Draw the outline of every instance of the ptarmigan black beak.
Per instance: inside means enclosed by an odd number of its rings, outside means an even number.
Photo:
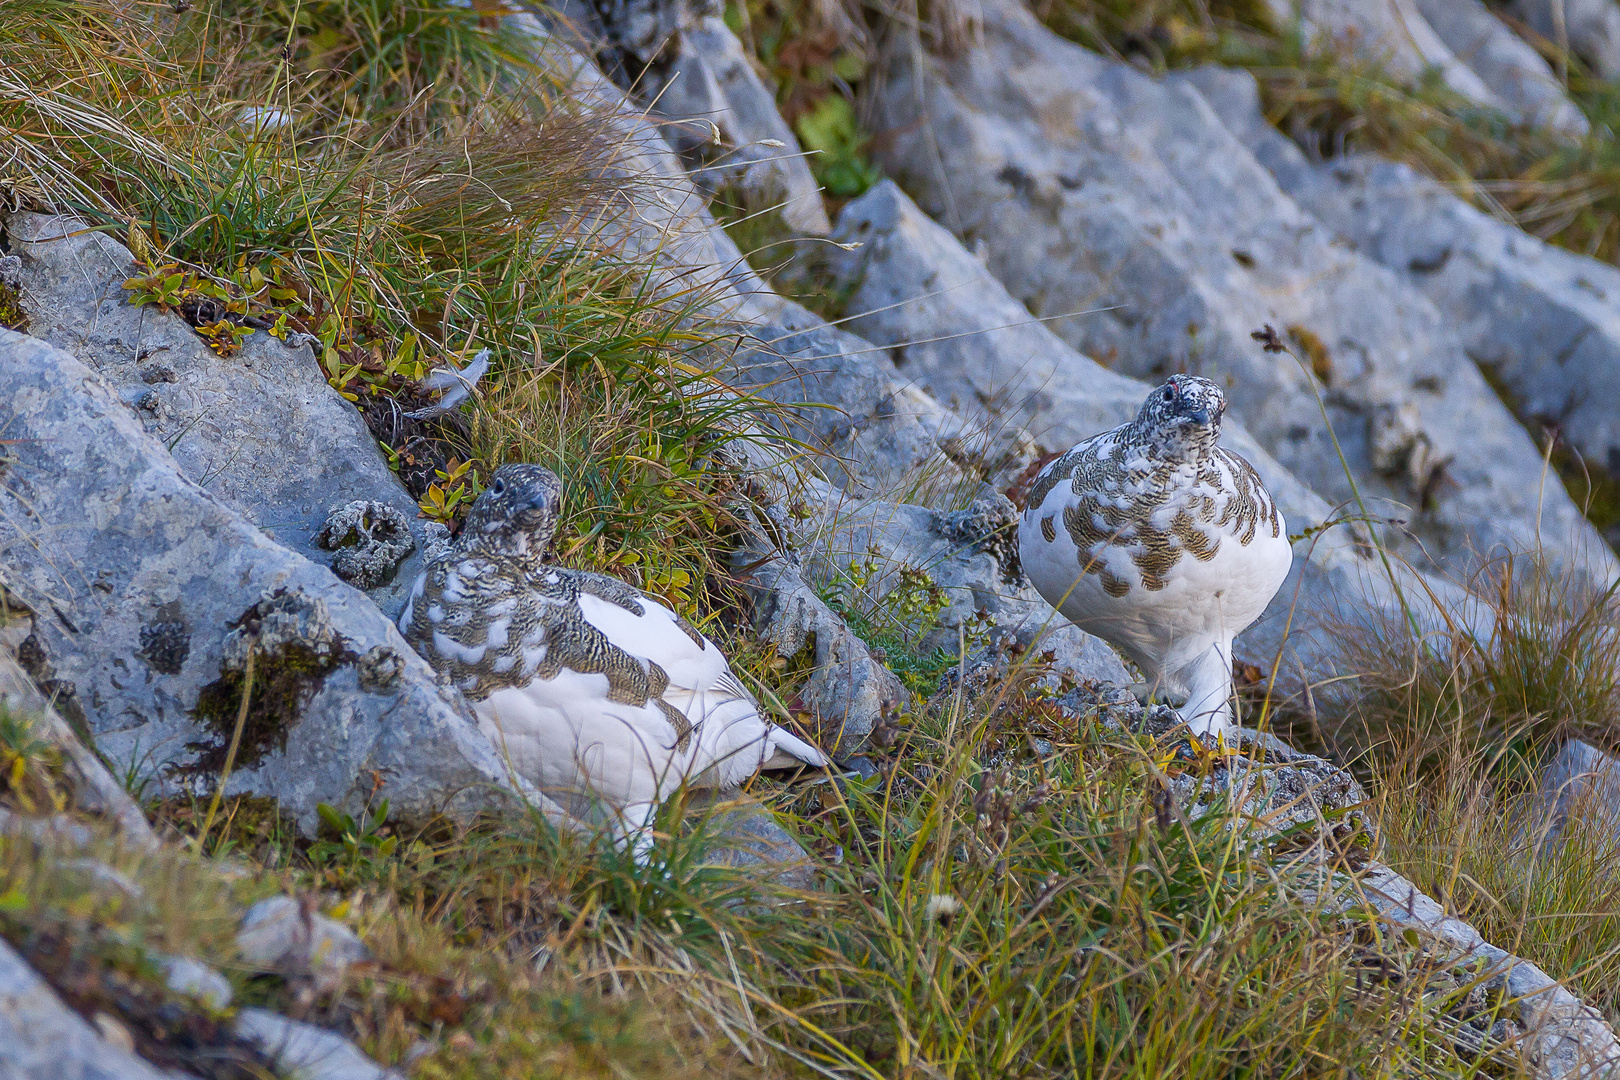
[[[1206,409],[1200,408],[1188,414],[1188,418],[1193,422],[1201,425],[1210,423],[1210,412]]]

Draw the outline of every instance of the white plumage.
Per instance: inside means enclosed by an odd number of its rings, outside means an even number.
[[[1050,464],[1036,479],[1018,529],[1021,565],[1038,591],[1075,625],[1112,643],[1140,668],[1153,687],[1183,701],[1179,713],[1196,734],[1225,734],[1232,724],[1232,639],[1259,617],[1286,577],[1293,559],[1283,517],[1255,471],[1244,459],[1216,445],[1225,398],[1213,382],[1193,376],[1175,376],[1148,397],[1135,421],[1082,442]]]
[[[507,756],[516,772],[548,792],[590,795],[615,813],[617,830],[643,856],[651,843],[650,823],[657,808],[682,782],[735,787],[762,767],[827,766],[827,755],[764,718],[718,648],[666,606],[615,578],[550,566],[542,561],[555,527],[559,483],[551,472],[535,466],[505,466],[474,506],[455,547],[429,564],[399,621],[408,641],[467,695],[486,733]]]

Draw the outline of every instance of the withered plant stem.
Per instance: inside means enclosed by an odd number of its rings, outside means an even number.
[[[203,826],[196,840],[196,849],[199,854],[204,853],[206,840],[221,802],[224,790],[233,769],[250,704],[257,649],[257,638],[255,638],[249,650],[245,666],[241,701],[219,780],[210,802]]]

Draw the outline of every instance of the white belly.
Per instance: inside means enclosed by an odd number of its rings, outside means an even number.
[[[671,687],[664,700],[692,720],[695,729],[684,747],[678,745],[679,735],[662,709],[651,701],[641,707],[608,701],[606,676],[562,670],[555,678],[497,691],[474,706],[481,727],[517,773],[549,793],[589,794],[617,807],[661,802],[685,780],[732,785],[750,777],[770,751],[769,730],[750,701]]]
[[[474,706],[481,726],[516,772],[549,793],[591,793],[616,806],[659,800],[684,775],[684,756],[672,749],[677,736],[661,711],[651,701],[641,707],[608,701],[608,681],[602,674],[581,674],[565,669],[553,679],[499,690]]]
[[[1168,575],[1164,588],[1149,591],[1124,550],[1116,547],[1104,553],[1108,569],[1131,585],[1120,597],[1107,594],[1100,574],[1083,572],[1084,562],[1070,536],[1061,528],[1050,543],[1041,534],[1038,515],[1026,513],[1019,531],[1022,566],[1036,589],[1075,625],[1115,645],[1151,679],[1175,682],[1175,673],[1219,642],[1227,642],[1258,618],[1286,577],[1293,559],[1284,524],[1275,538],[1266,530],[1259,531],[1246,547],[1234,535],[1223,536],[1215,556],[1204,562],[1185,552]]]

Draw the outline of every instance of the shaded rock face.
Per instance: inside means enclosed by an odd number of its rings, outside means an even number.
[[[187,782],[188,771],[206,787],[236,721],[243,685],[249,686],[251,747],[231,778],[229,791],[273,796],[308,831],[315,827],[317,801],[339,804],[356,813],[374,799],[389,798],[394,812],[409,817],[468,812],[497,803],[514,790],[501,761],[457,695],[442,688],[373,602],[323,568],[273,542],[261,529],[192,482],[111,388],[78,360],[36,339],[0,330],[0,414],[10,439],[0,496],[0,556],[9,589],[31,612],[30,631],[15,651],[32,678],[72,705],[105,758],[152,781],[154,794]],[[527,793],[537,807],[556,812],[542,796]],[[252,695],[276,708],[254,713]],[[245,679],[248,655],[255,657],[254,679]]]
[[[1011,424],[1026,429],[1041,451],[1064,450],[1078,441],[1132,419],[1149,389],[1144,383],[1103,368],[1062,341],[1005,290],[988,269],[949,232],[929,218],[891,180],[885,180],[841,210],[834,240],[859,247],[825,256],[833,281],[848,292],[846,329],[883,349],[899,379],[915,382],[945,406],[991,430]]]
[[[412,499],[391,471],[357,411],[329,386],[308,346],[291,347],[261,331],[252,334],[232,357],[217,356],[179,316],[129,304],[122,283],[132,274],[132,257],[122,245],[69,219],[21,212],[5,221],[5,235],[21,262],[20,287],[31,334],[61,348],[95,370],[170,454],[187,477],[259,526],[280,545],[334,571],[369,594],[385,613],[397,613],[421,564],[423,522]],[[328,517],[357,501],[376,504],[373,520],[387,519],[393,530],[387,554],[362,556],[342,537],[323,543]]]
[[[1324,405],[1361,491],[1379,500],[1372,510],[1406,520],[1425,550],[1390,529],[1389,542],[1414,561],[1464,573],[1478,552],[1543,545],[1554,563],[1607,582],[1616,572],[1615,560],[1556,481],[1544,485],[1541,455],[1472,363],[1442,312],[1383,267],[1347,248],[1289,197],[1189,85],[1159,81],[1060,40],[1007,0],[986,2],[984,44],[955,59],[922,65],[896,54],[878,103],[884,164],[918,195],[920,204],[971,246],[982,243],[989,271],[1068,343],[1119,370],[1152,381],[1181,369],[1225,382],[1233,413],[1292,474],[1334,503],[1350,500],[1351,489],[1321,414]],[[1414,406],[1429,449],[1421,475],[1383,475],[1370,462],[1369,421],[1380,406]],[[1308,363],[1259,350],[1249,333],[1269,322]],[[932,163],[931,142],[952,148],[948,163]]]

